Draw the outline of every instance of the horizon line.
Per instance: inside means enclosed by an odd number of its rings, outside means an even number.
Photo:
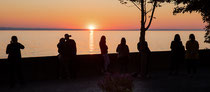
[[[0,30],[71,30],[84,31],[88,31],[91,29],[78,29],[64,28],[28,28],[14,27],[0,27]],[[174,30],[178,31],[185,30],[192,30],[190,31],[195,30],[206,30],[204,29],[185,29],[171,28],[172,29],[166,28],[167,29],[162,28],[160,29],[147,29],[151,31],[157,31],[155,30],[160,31]],[[136,28],[130,29],[119,29],[115,28],[117,29],[113,28],[115,29],[94,29],[92,30],[101,31],[129,31],[127,30],[131,31],[132,30],[133,31],[137,31],[141,29],[134,29]]]

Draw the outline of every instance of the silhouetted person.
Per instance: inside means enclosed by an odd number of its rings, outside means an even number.
[[[179,34],[176,34],[173,41],[171,43],[171,47],[170,45],[171,50],[170,59],[171,59],[170,66],[170,73],[168,74],[173,75],[175,74],[175,75],[179,73],[179,69],[181,61],[182,62],[184,62],[185,50],[183,45]]]
[[[99,43],[100,48],[101,52],[101,54],[103,57],[104,63],[104,67],[103,72],[107,72],[108,71],[108,67],[110,63],[110,60],[108,54],[108,46],[106,44],[106,37],[104,36],[102,36]]]
[[[196,65],[198,61],[199,57],[199,44],[195,39],[195,38],[194,34],[190,34],[189,39],[189,41],[187,41],[186,46],[186,58],[188,66],[188,73],[192,75],[191,76],[196,73],[196,66],[198,65]]]
[[[140,60],[140,67],[139,72],[142,78],[146,78],[148,76],[149,70],[149,61],[151,60],[149,60],[151,53],[150,48],[149,50],[148,45],[146,41],[142,39],[140,39],[139,44],[138,42],[137,47],[139,52]]]
[[[59,76],[58,74],[59,79],[61,79],[65,78],[70,77],[69,66],[68,56],[65,54],[66,45],[65,44],[65,39],[63,38],[62,37],[57,45],[58,49],[59,56],[58,54],[59,66]]]
[[[128,68],[129,56],[129,48],[126,44],[126,40],[127,39],[123,38],[122,37],[121,42],[118,46],[116,52],[117,50],[118,56],[118,60],[120,64],[120,69],[121,73],[127,73],[128,72]]]
[[[59,41],[58,45],[57,43],[58,51],[59,55],[63,56],[65,52],[65,38],[61,38]]]
[[[77,68],[76,63],[76,58],[77,50],[75,41],[72,39],[70,39],[68,38],[72,36],[68,34],[66,34],[64,35],[65,39],[65,47],[66,45],[65,49],[65,53],[64,51],[65,56],[69,62],[69,66],[70,72],[70,74],[71,72],[70,77],[75,78],[76,76],[76,66]]]
[[[22,65],[21,60],[21,53],[20,49],[24,49],[24,46],[20,43],[19,43],[17,38],[16,36],[12,36],[10,44],[7,45],[6,54],[8,54],[8,61],[10,69],[10,86],[13,87],[14,87],[17,82],[21,83],[22,85],[23,81],[22,67],[21,63]]]

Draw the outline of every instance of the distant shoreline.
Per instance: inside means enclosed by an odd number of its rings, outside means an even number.
[[[59,30],[70,31],[89,31],[89,29],[69,29],[55,28],[16,28],[4,27],[0,27],[0,31],[14,31],[14,30],[18,31],[22,30],[20,31],[36,31],[34,30],[39,31],[40,29],[40,31],[44,30],[45,31],[55,31]],[[206,31],[203,29],[149,29],[149,31]],[[138,31],[141,29],[93,29],[96,31]]]

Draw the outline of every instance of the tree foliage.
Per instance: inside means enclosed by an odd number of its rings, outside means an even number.
[[[180,13],[191,12],[189,13],[195,12],[200,13],[202,17],[204,22],[208,24],[207,25],[205,29],[206,29],[205,42],[206,42],[210,43],[210,0],[172,0],[175,1],[176,6],[177,5],[173,12],[175,14]]]

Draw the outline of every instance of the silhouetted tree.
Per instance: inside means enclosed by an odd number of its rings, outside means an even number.
[[[162,3],[166,1],[170,1],[168,0],[119,0],[121,4],[129,4],[129,3],[134,5],[141,13],[141,18],[139,19],[141,19],[140,23],[141,21],[140,36],[140,41],[144,42],[145,40],[145,34],[147,30],[148,30],[151,25],[153,19],[154,17],[155,19],[154,14],[156,7],[160,7],[161,6],[160,3]],[[152,4],[152,7],[150,7],[147,5]],[[150,9],[147,8],[152,8]],[[148,19],[149,17],[149,21]],[[143,45],[142,47],[144,47]],[[148,16],[149,15],[151,16]]]
[[[146,77],[148,73],[147,74],[148,67],[144,67],[147,66],[149,61],[150,51],[147,43],[145,39],[145,35],[147,30],[150,28],[153,18],[155,18],[154,15],[155,11],[157,7],[161,7],[161,5],[160,4],[167,1],[169,2],[169,0],[119,0],[121,4],[125,4],[124,5],[128,4],[132,4],[141,12],[140,17],[141,17],[140,20],[141,24],[140,31],[140,36],[139,41],[140,41],[137,45],[140,55],[140,66],[141,66],[139,70],[140,70],[139,73],[140,73],[142,77]],[[151,7],[148,5],[152,5]]]
[[[207,25],[205,29],[206,29],[205,42],[206,42],[210,43],[210,0],[172,0],[170,1],[175,1],[176,6],[177,5],[174,10],[173,12],[174,14],[181,13],[189,12],[190,13],[195,12],[200,13],[203,18],[203,20],[206,24],[207,22]]]

